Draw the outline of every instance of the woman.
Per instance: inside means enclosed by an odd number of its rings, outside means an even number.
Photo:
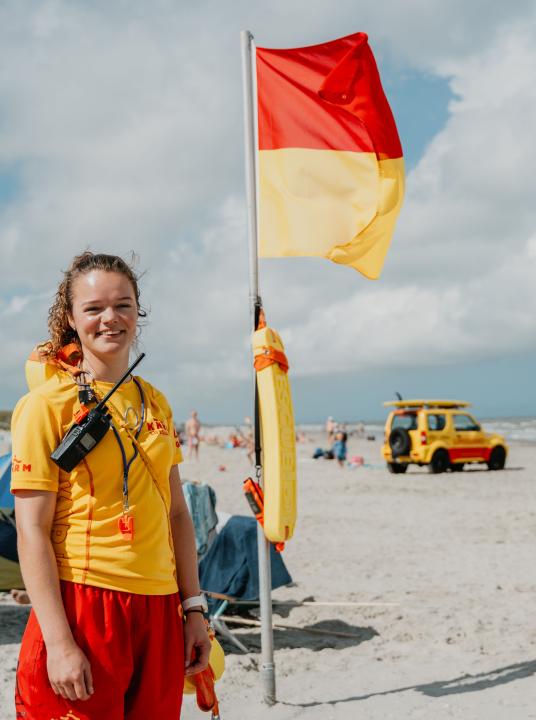
[[[49,313],[50,340],[40,348],[43,359],[54,362],[66,355],[62,348],[76,342],[78,364],[68,372],[60,369],[19,401],[13,415],[12,435],[14,464],[12,487],[15,497],[19,555],[23,576],[33,607],[22,642],[17,675],[17,717],[33,720],[67,717],[73,720],[145,720],[158,717],[179,718],[184,677],[206,668],[210,646],[204,620],[198,580],[194,533],[182,492],[178,469],[182,458],[169,405],[161,393],[140,377],[129,377],[106,404],[112,416],[112,428],[70,473],[63,471],[50,459],[84,403],[91,409],[126,372],[140,317],[146,316],[140,306],[137,277],[120,257],[86,252],[74,259],[61,284]]]

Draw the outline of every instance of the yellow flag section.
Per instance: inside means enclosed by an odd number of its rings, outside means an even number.
[[[301,256],[320,256],[352,267],[371,279],[379,277],[402,203],[404,191],[404,164],[402,150],[393,116],[383,91],[377,67],[365,33],[355,34],[315,46],[287,49],[256,48],[258,112],[259,250],[262,257]]]
[[[396,219],[402,204],[404,181],[404,159],[377,160],[375,154],[289,148],[260,153],[259,164],[260,186],[260,254],[264,257],[303,256],[321,256],[337,263],[352,266],[371,280],[378,277],[391,241]]]
[[[267,538],[272,542],[284,542],[292,537],[296,523],[297,503],[296,453],[294,417],[287,361],[284,352],[283,342],[277,332],[270,327],[264,327],[253,333],[253,348],[258,390],[263,452],[264,531]]]

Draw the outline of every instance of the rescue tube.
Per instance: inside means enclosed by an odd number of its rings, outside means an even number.
[[[273,328],[263,327],[253,333],[253,350],[257,381],[261,427],[264,504],[264,531],[267,538],[274,543],[284,542],[291,538],[295,527],[297,511],[297,487],[295,431],[293,408],[287,361],[284,352],[284,346],[278,333]]]
[[[220,644],[216,638],[211,627],[209,631],[209,636],[211,640],[211,649],[209,657],[209,667],[204,671],[195,675],[185,677],[184,684],[184,693],[189,694],[199,693],[200,685],[203,690],[203,686],[208,684],[209,696],[210,694],[210,686],[222,676],[225,668],[225,659],[224,652]]]
[[[30,391],[47,381],[61,370],[67,371],[74,375],[77,371],[76,367],[78,362],[82,356],[79,346],[74,342],[60,349],[55,357],[49,357],[40,352],[38,348],[34,349],[28,358],[25,365],[25,373],[27,385]]]

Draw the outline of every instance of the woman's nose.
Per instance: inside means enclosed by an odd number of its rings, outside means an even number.
[[[116,321],[117,319],[117,315],[115,309],[112,307],[107,307],[102,314],[101,318],[103,322],[108,323],[112,323]]]

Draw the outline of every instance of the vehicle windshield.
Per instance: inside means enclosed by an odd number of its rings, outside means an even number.
[[[414,413],[409,413],[405,414],[398,414],[394,415],[392,421],[391,425],[391,429],[402,428],[408,430],[413,430],[417,429],[417,415]]]

